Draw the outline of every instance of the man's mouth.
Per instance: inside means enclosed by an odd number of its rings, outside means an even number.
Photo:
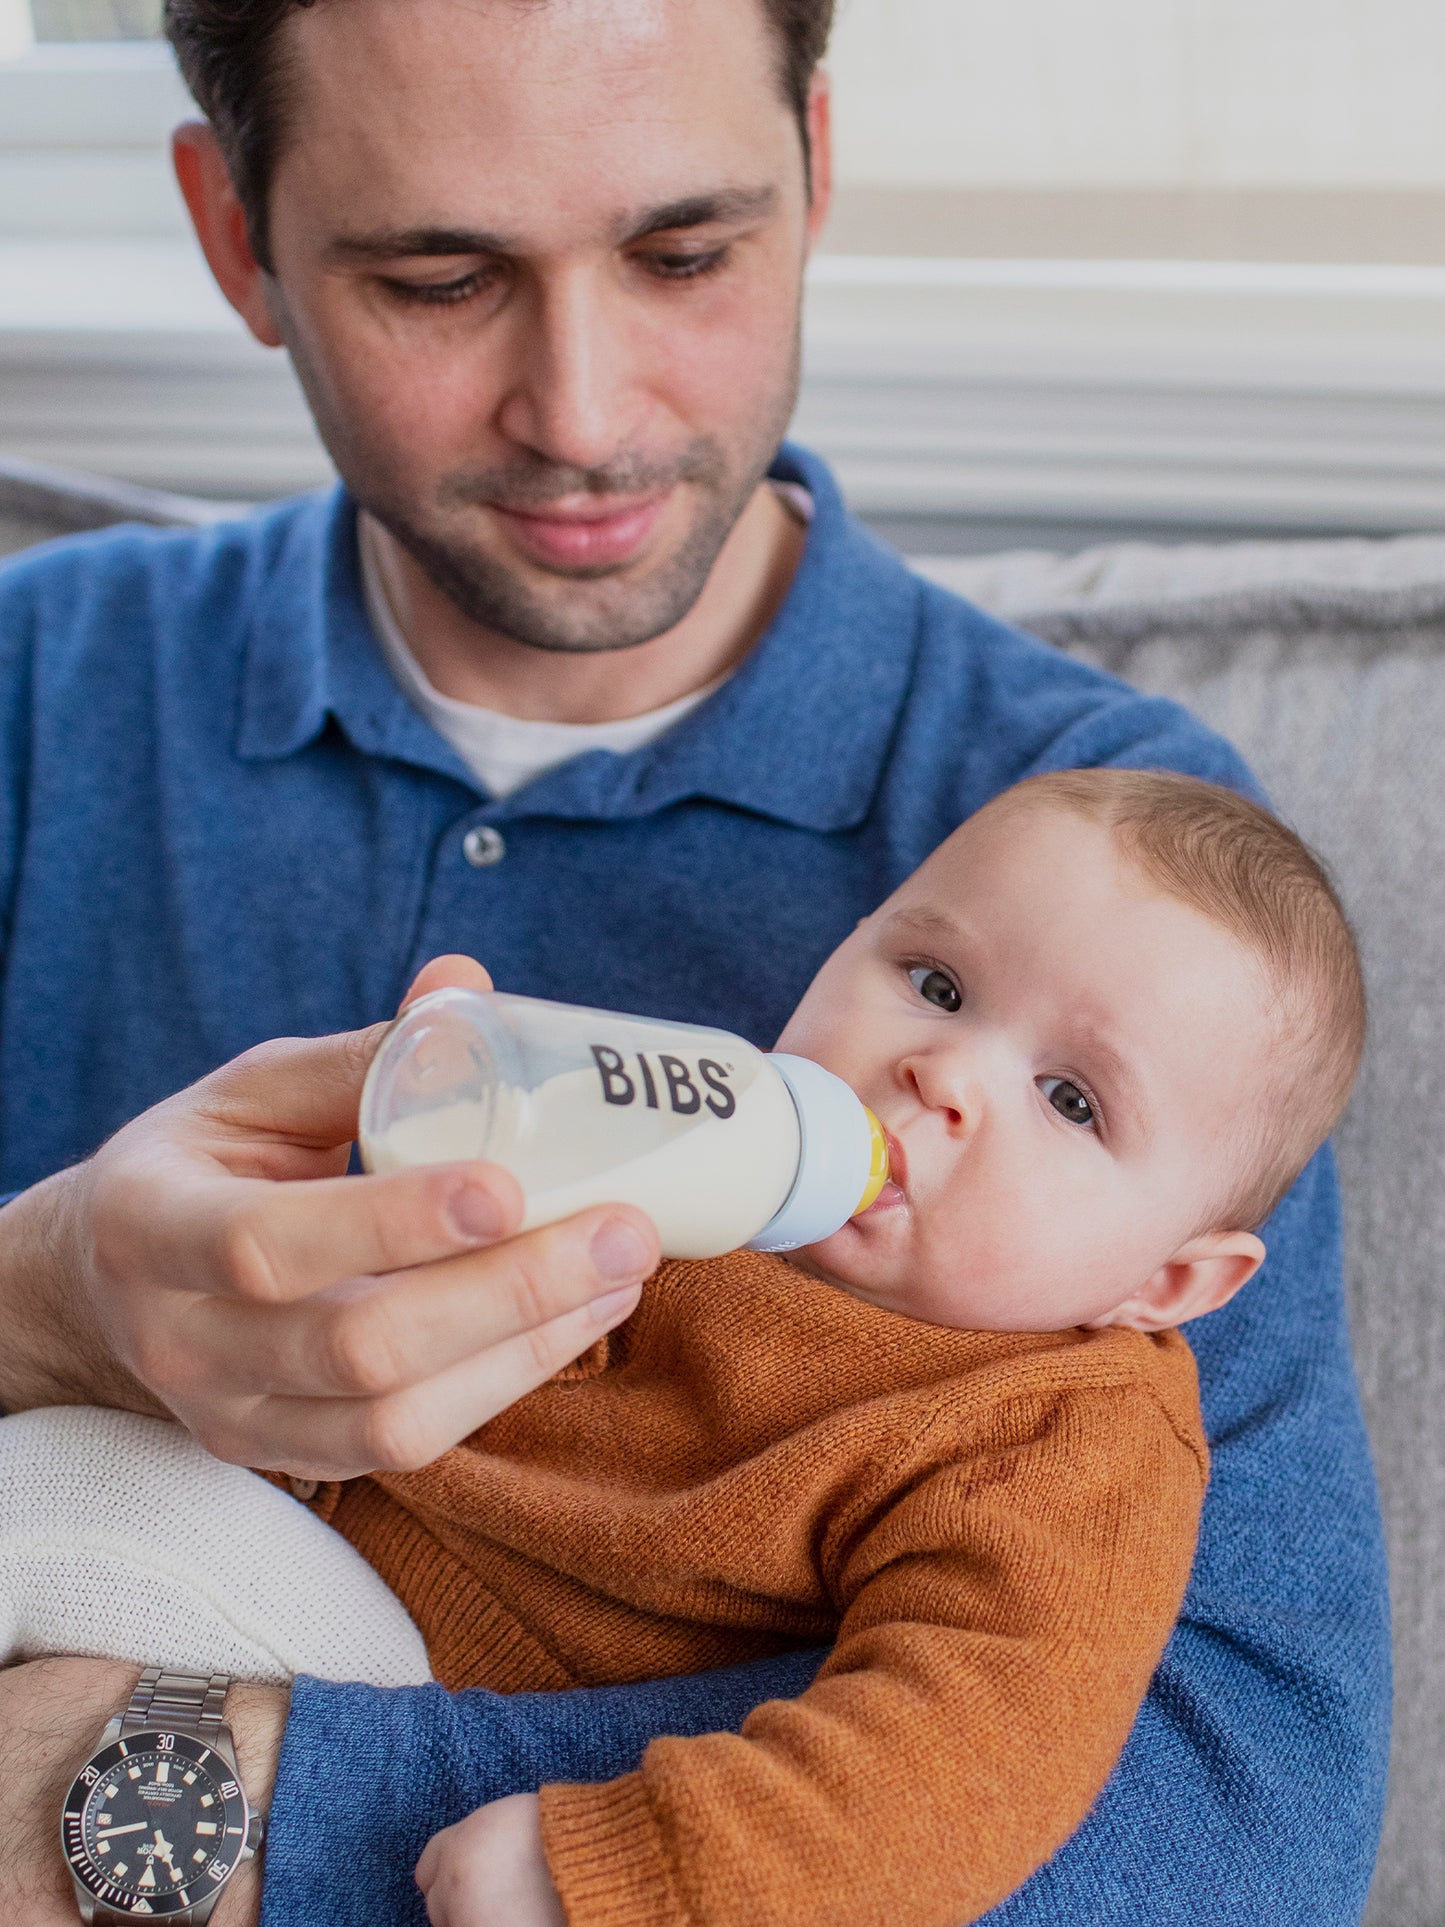
[[[561,570],[615,568],[631,562],[643,550],[672,498],[672,489],[644,498],[586,498],[517,510],[497,503],[490,505],[519,549],[543,566]]]

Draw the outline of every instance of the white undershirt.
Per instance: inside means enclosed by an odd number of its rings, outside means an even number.
[[[403,636],[386,592],[377,549],[377,527],[363,510],[358,519],[361,574],[367,614],[390,670],[406,695],[496,799],[506,797],[544,773],[580,755],[600,749],[622,756],[654,741],[701,704],[727,679],[723,676],[669,704],[637,716],[596,724],[575,724],[523,719],[443,695],[430,683]],[[774,484],[789,509],[806,523],[812,520],[813,502],[806,490],[795,484]]]

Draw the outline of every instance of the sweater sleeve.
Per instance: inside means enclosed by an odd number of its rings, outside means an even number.
[[[1186,1436],[1145,1386],[1079,1386],[1015,1397],[996,1418],[984,1465],[956,1458],[920,1471],[916,1451],[886,1497],[823,1554],[845,1610],[837,1646],[816,1682],[798,1701],[761,1706],[735,1735],[655,1742],[638,1772],[605,1785],[545,1787],[541,1809],[547,1856],[573,1927],[731,1927],[746,1921],[940,1927],[976,1919],[1028,1877],[1079,1826],[1123,1746],[1177,1613],[1189,1572],[1205,1478],[1203,1438]]]

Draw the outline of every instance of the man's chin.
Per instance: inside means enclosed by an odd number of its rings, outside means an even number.
[[[525,646],[552,653],[603,653],[638,648],[677,627],[698,603],[707,583],[717,551],[692,543],[664,558],[645,551],[638,560],[622,563],[582,562],[540,564],[531,555],[434,540],[410,531],[400,538],[431,581],[468,619],[484,629]]]
[[[631,581],[618,579],[618,572],[554,575],[545,586],[553,593],[518,594],[510,597],[485,596],[470,604],[453,595],[465,613],[481,626],[520,645],[546,653],[578,655],[621,653],[646,645],[677,627],[696,604],[697,593],[657,605],[652,598],[635,595]]]

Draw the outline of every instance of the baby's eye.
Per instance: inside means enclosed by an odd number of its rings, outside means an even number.
[[[910,982],[924,1000],[947,1012],[957,1012],[961,1007],[962,1001],[960,992],[952,980],[944,972],[925,966],[918,966],[909,970],[908,974]]]
[[[1095,1128],[1096,1120],[1092,1102],[1077,1085],[1069,1080],[1055,1077],[1045,1077],[1038,1080],[1040,1088],[1051,1106],[1070,1122],[1091,1130]]]

